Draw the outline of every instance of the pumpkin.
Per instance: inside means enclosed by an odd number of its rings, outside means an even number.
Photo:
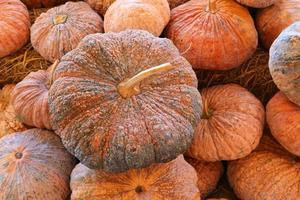
[[[50,9],[46,12],[41,14],[36,20],[31,29],[31,41],[32,45],[36,51],[42,55],[46,60],[53,62],[58,59],[60,59],[63,55],[76,47],[82,38],[89,34],[100,32],[103,32],[103,22],[100,16],[94,11],[90,7],[87,3],[83,2],[67,2],[66,4]]]
[[[300,0],[277,0],[274,5],[261,10],[257,12],[256,17],[256,24],[259,34],[261,41],[265,48],[269,49],[273,42],[283,30],[293,23],[300,20]]]
[[[290,100],[300,106],[300,98],[299,91],[300,93],[299,85],[299,81],[300,71],[299,73],[300,65],[300,22],[296,22],[290,26],[282,32],[272,45],[270,49],[269,68],[272,77],[274,82],[277,86]]]
[[[90,169],[81,164],[78,164],[73,171],[71,175],[71,184],[70,182],[72,193],[71,200],[88,200],[92,199],[103,200],[132,200],[134,199],[145,200],[149,199],[154,200],[199,200],[200,198],[197,186],[197,174],[191,165],[187,164],[182,155],[170,162],[161,164],[153,164],[147,168],[139,169],[132,169],[126,172],[114,174],[105,172],[102,170],[96,170]]]
[[[247,9],[232,0],[216,0],[212,1],[204,0],[192,0],[184,4],[173,9],[171,13],[171,18],[167,30],[167,37],[171,39],[181,52],[192,65],[194,69],[206,69],[225,70],[237,67],[247,60],[254,53],[257,46],[257,33],[252,18]]]
[[[28,11],[25,5],[21,1],[17,0],[2,0],[0,3],[0,27],[1,25],[0,34],[0,58],[4,57],[11,54],[15,52],[25,45],[28,40],[30,31],[30,20]]]
[[[205,89],[201,92],[203,104],[203,110],[202,119],[199,123],[195,131],[193,142],[187,153],[191,157],[198,159],[207,161],[232,160],[244,157],[249,154],[258,144],[263,132],[265,112],[264,111],[264,107],[258,99],[246,89],[236,84],[228,84],[215,86]]]
[[[197,183],[201,196],[203,199],[208,196],[211,192],[215,190],[217,186],[219,180],[222,175],[223,171],[223,167],[221,162],[207,162],[187,157],[186,161],[194,167],[197,173],[198,178],[198,182]]]
[[[247,200],[280,200],[285,199],[294,200],[298,200],[300,196],[299,183],[300,185],[300,163],[299,159],[286,151],[272,139],[268,136],[264,136],[260,145],[255,151],[246,157],[239,160],[229,162],[228,169],[228,179],[235,192],[240,199]]]
[[[69,183],[69,177],[75,164],[75,160],[64,148],[58,136],[57,136],[52,132],[46,130],[36,129],[30,129],[23,132],[18,132],[13,134],[7,135],[0,139],[0,185],[1,189],[0,194],[0,199],[12,199],[16,200],[21,199],[33,199],[37,200],[42,199],[64,200],[70,194]]]
[[[34,8],[38,8],[45,7],[49,8],[63,3],[67,1],[68,0],[21,0],[29,9]]]
[[[128,29],[140,29],[148,31],[156,36],[159,36],[169,21],[170,17],[170,9],[167,0],[118,0],[110,6],[107,11],[105,15],[104,22],[104,28],[105,32],[119,32]]]
[[[178,6],[187,2],[189,0],[168,0],[170,8],[171,9],[172,9]]]
[[[92,8],[96,11],[103,16],[104,16],[106,12],[110,5],[114,3],[116,1],[114,0],[85,0],[90,6]]]
[[[10,102],[11,98],[11,93],[15,86],[14,84],[9,84],[4,86],[0,92],[0,138],[4,136],[5,135],[13,133],[18,131],[22,131],[26,129],[24,126],[20,121],[17,115],[16,115],[12,105]]]
[[[280,144],[284,147],[290,152],[296,155],[300,156],[300,125],[299,127],[300,121],[300,107],[297,105],[289,101],[289,100],[282,92],[278,92],[268,103],[266,109],[267,121],[270,128],[272,134]]]
[[[53,83],[49,91],[50,119],[55,132],[61,137],[65,147],[85,165],[90,168],[97,168],[112,172],[119,172],[134,168],[146,167],[155,162],[168,162],[186,151],[192,141],[194,130],[201,116],[201,98],[197,88],[197,78],[190,65],[180,54],[170,40],[163,38],[157,38],[148,32],[140,30],[128,30],[118,33],[95,34],[85,37],[76,49],[64,56],[54,72]]]
[[[235,0],[238,2],[243,5],[255,8],[265,8],[270,6],[274,4],[277,0],[262,0],[264,1],[260,0]]]
[[[51,131],[51,126],[49,117],[48,94],[49,89],[51,84],[50,78],[51,74],[48,70],[40,70],[36,72],[32,72],[28,75],[20,82],[16,86],[13,91],[12,98],[12,103],[17,114],[22,122],[28,125],[33,127],[50,129]],[[52,65],[53,68],[57,65],[57,62]]]

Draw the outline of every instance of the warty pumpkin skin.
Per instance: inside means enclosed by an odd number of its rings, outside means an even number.
[[[213,1],[205,0],[192,0],[182,5],[177,7],[171,11],[171,19],[167,28],[167,37],[171,39],[181,52],[192,65],[194,69],[203,69],[226,70],[237,67],[249,58],[256,50],[258,40],[254,23],[247,9],[236,2],[232,0],[217,0]]]
[[[30,31],[30,20],[28,11],[25,5],[21,1],[17,0],[1,0],[0,3],[0,58],[4,57],[13,53],[20,49],[28,40]]]
[[[300,80],[299,78],[300,74],[300,22],[296,22],[290,26],[283,31],[274,42],[271,47],[269,52],[270,56],[269,61],[269,69],[274,82],[281,91],[293,102],[298,105],[300,105],[300,90],[299,86]]]
[[[243,5],[255,8],[264,8],[268,7],[272,5],[277,1],[279,0],[235,0],[238,2]]]
[[[72,193],[71,200],[120,200],[199,200],[200,198],[199,191],[197,187],[197,174],[191,165],[187,164],[182,155],[170,162],[161,164],[153,164],[147,168],[139,169],[132,169],[126,172],[114,174],[105,172],[102,170],[92,170],[81,164],[78,164],[73,171],[71,175],[71,187]]]
[[[265,48],[269,49],[274,41],[283,30],[293,23],[300,20],[300,0],[277,0],[274,5],[263,9],[257,12],[256,17],[256,25],[259,35],[261,41]]]
[[[64,148],[58,136],[52,132],[40,129],[32,129],[25,131],[7,135],[0,139],[0,199],[6,200],[10,199],[15,200],[25,199],[40,200],[44,199],[59,200],[65,200],[70,193],[69,184],[69,177],[73,168],[76,165],[75,160]]]
[[[170,9],[167,0],[117,0],[109,7],[105,15],[104,20],[104,28],[105,32],[118,32],[123,31],[127,29],[138,29],[145,30],[151,33],[156,36],[160,35],[165,27],[168,23],[170,18]]]
[[[49,95],[50,115],[53,128],[61,138],[66,148],[84,164],[90,168],[98,168],[113,172],[119,172],[134,168],[146,167],[155,162],[168,162],[186,151],[192,141],[194,129],[200,119],[202,107],[200,94],[197,89],[197,78],[190,65],[180,54],[170,40],[155,37],[146,31],[138,30],[128,30],[118,33],[95,34],[85,37],[76,49],[65,55],[57,67],[54,74],[54,82],[50,89]],[[155,69],[157,65],[163,66],[164,72],[155,72],[146,78],[139,75]],[[140,79],[136,85],[132,85],[127,90],[123,86],[135,79],[137,75]],[[126,97],[126,92],[131,90],[132,94]],[[160,65],[168,62],[172,64]]]
[[[248,200],[300,200],[300,163],[299,158],[287,152],[269,136],[264,136],[261,141],[261,143],[256,150],[246,157],[239,160],[229,162],[227,174],[230,183],[239,199]]]
[[[35,8],[39,8],[44,7],[49,8],[66,2],[68,0],[22,0],[23,3],[30,9]]]
[[[290,152],[300,157],[300,107],[293,103],[289,101],[289,100],[282,92],[278,92],[268,103],[266,109],[267,121],[270,128],[272,134],[278,142]]]
[[[32,45],[36,51],[40,53],[46,60],[53,62],[56,60],[61,58],[64,54],[73,49],[77,46],[81,39],[90,34],[101,32],[103,32],[103,22],[100,16],[94,11],[90,7],[87,3],[83,2],[67,2],[66,4],[50,9],[45,13],[43,13],[38,17],[34,23],[31,28],[31,41]]]
[[[188,156],[198,159],[208,161],[233,160],[244,157],[249,154],[258,144],[263,132],[265,116],[264,107],[258,99],[246,89],[236,84],[228,84],[215,86],[202,90],[203,112],[202,117],[195,131],[193,142],[187,153]]]

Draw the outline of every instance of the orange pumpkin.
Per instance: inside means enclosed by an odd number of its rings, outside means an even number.
[[[63,3],[67,1],[68,0],[21,0],[29,9],[34,8],[38,8],[45,7],[49,8]]]
[[[300,199],[300,164],[299,157],[294,156],[286,151],[272,139],[268,136],[264,136],[261,141],[261,143],[255,151],[246,157],[239,160],[229,162],[228,169],[228,179],[236,194],[240,199],[247,200],[296,200]]]
[[[103,22],[100,16],[94,11],[90,7],[87,3],[83,2],[67,2],[66,4],[50,9],[45,13],[43,13],[38,17],[34,23],[31,28],[31,41],[32,45],[36,51],[40,53],[46,60],[53,62],[56,60],[61,58],[62,56],[76,47],[82,38],[83,38],[87,35],[99,32],[103,32]]]
[[[282,92],[278,92],[269,102],[266,107],[267,121],[270,128],[272,134],[280,144],[293,154],[300,156],[300,107],[297,105],[289,101],[289,100]]]
[[[85,0],[91,7],[92,8],[96,11],[103,16],[104,16],[106,12],[110,5],[114,3],[116,1],[114,0]]]
[[[58,136],[52,132],[40,129],[31,129],[23,132],[19,132],[5,136],[0,139],[0,200],[7,200],[9,199],[14,200],[28,199],[41,200],[63,200],[67,198],[70,193],[69,184],[69,177],[75,164],[75,160],[64,148]]]
[[[274,4],[277,0],[235,0],[238,2],[243,5],[255,8],[265,8],[270,6]]]
[[[273,42],[283,30],[293,23],[300,20],[300,0],[277,0],[274,5],[261,10],[257,12],[256,17],[256,24],[260,39],[265,48],[269,49]]]
[[[244,157],[249,154],[255,149],[258,144],[263,132],[265,114],[263,105],[261,103],[256,97],[244,88],[235,84],[223,85],[215,86],[205,89],[201,92],[204,110],[203,111],[202,117],[195,131],[193,142],[187,153],[191,157],[202,160],[210,161],[227,160],[232,160]]]
[[[30,30],[30,20],[28,11],[25,5],[21,1],[17,0],[2,0],[0,3],[0,58],[4,57],[13,53],[20,49],[28,41]]]
[[[254,53],[257,46],[257,33],[251,16],[248,10],[233,0],[216,0],[212,1],[208,0],[192,0],[172,10],[171,15],[171,19],[167,29],[167,37],[170,38],[195,69],[210,69],[225,70],[237,67],[247,60]]]
[[[167,0],[118,0],[110,6],[107,11],[105,15],[104,22],[104,26],[105,32],[118,32],[123,31],[127,29],[138,29],[145,30],[151,33],[156,36],[159,36],[169,21],[170,17],[170,9]]]
[[[200,198],[199,191],[197,187],[197,174],[193,168],[184,159],[182,155],[176,159],[168,163],[160,164],[154,164],[147,168],[141,169],[132,169],[126,172],[114,174],[108,173],[101,170],[92,170],[81,164],[78,164],[73,171],[71,175],[71,187],[72,193],[71,200],[88,200],[92,199],[103,200],[151,200],[199,200]]]

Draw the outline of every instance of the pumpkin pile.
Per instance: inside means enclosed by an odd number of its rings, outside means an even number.
[[[300,0],[86,0],[78,1],[56,0],[0,0],[0,189],[0,199],[96,200],[199,200],[206,199],[281,200],[300,200],[300,95]]]

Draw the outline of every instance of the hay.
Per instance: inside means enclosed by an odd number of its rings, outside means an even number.
[[[30,72],[35,71],[42,69],[46,69],[49,65],[51,63],[49,63],[45,60],[34,50],[30,43],[26,45],[21,49],[17,52],[12,55],[0,59],[0,87],[2,87],[6,84],[11,83],[16,83],[22,80],[25,76],[29,74]],[[34,9],[30,11],[30,16],[32,24],[34,21],[41,13],[46,11],[48,9]]]
[[[265,104],[278,90],[276,86],[273,81],[268,68],[268,61],[269,59],[268,52],[259,48],[252,57],[238,68],[227,71],[210,71],[208,70],[196,71],[199,83],[199,89],[219,84],[236,83],[246,88],[254,94]]]

